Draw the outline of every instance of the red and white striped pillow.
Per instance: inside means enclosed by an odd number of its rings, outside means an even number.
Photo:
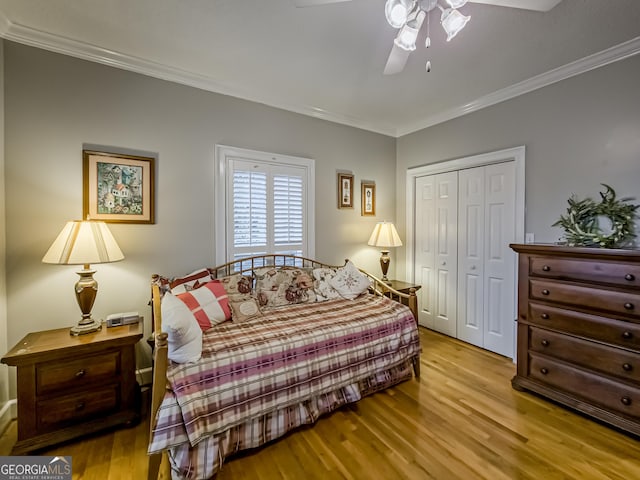
[[[222,283],[216,279],[202,284],[192,290],[176,295],[189,309],[196,319],[202,330],[204,331],[231,318],[231,311],[226,291]]]

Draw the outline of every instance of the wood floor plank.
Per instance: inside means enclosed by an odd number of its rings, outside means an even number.
[[[477,480],[626,480],[640,478],[640,440],[532,394],[513,390],[510,381],[515,372],[515,365],[508,359],[421,328],[423,351],[421,359],[421,378],[408,381],[323,417],[314,425],[302,428],[270,444],[227,460],[216,480],[260,479],[269,480],[370,480]],[[71,455],[73,459],[73,479],[78,479],[144,479],[147,471],[148,418],[136,426],[93,435],[39,452],[44,455]],[[17,436],[14,421],[0,438],[0,455],[7,455]]]

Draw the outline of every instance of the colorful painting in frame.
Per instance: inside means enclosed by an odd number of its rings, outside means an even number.
[[[342,173],[338,173],[338,208],[353,208],[353,200],[354,178],[353,174]]]
[[[87,150],[83,150],[83,218],[115,223],[131,223],[154,224],[154,158],[141,156],[120,154]]]
[[[371,182],[367,182],[363,181],[361,184],[361,216],[375,216],[376,202],[375,194],[376,188],[375,183]]]

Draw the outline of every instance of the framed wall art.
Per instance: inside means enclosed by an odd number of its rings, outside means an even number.
[[[371,182],[361,181],[361,216],[375,216],[376,206],[376,200],[375,196],[376,188],[375,183]]]
[[[154,224],[154,157],[137,156],[87,150],[83,150],[83,218],[115,223],[129,223]]]
[[[342,173],[338,173],[338,208],[353,208],[353,200],[354,178],[353,174]]]

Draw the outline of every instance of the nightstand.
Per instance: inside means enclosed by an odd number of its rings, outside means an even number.
[[[404,294],[409,294],[411,289],[414,289],[416,293],[421,287],[421,285],[406,282],[397,280],[390,280],[385,284],[397,291]],[[394,294],[388,291],[384,295],[403,304],[409,306],[407,299]],[[413,312],[417,323],[417,310]]]
[[[30,333],[19,342],[1,359],[2,363],[17,367],[18,440],[12,451],[12,455],[19,455],[109,427],[135,422],[139,416],[136,403],[135,346],[143,334],[142,317],[140,322],[126,326],[107,328],[104,324],[101,331],[79,336],[71,336],[68,328]]]

